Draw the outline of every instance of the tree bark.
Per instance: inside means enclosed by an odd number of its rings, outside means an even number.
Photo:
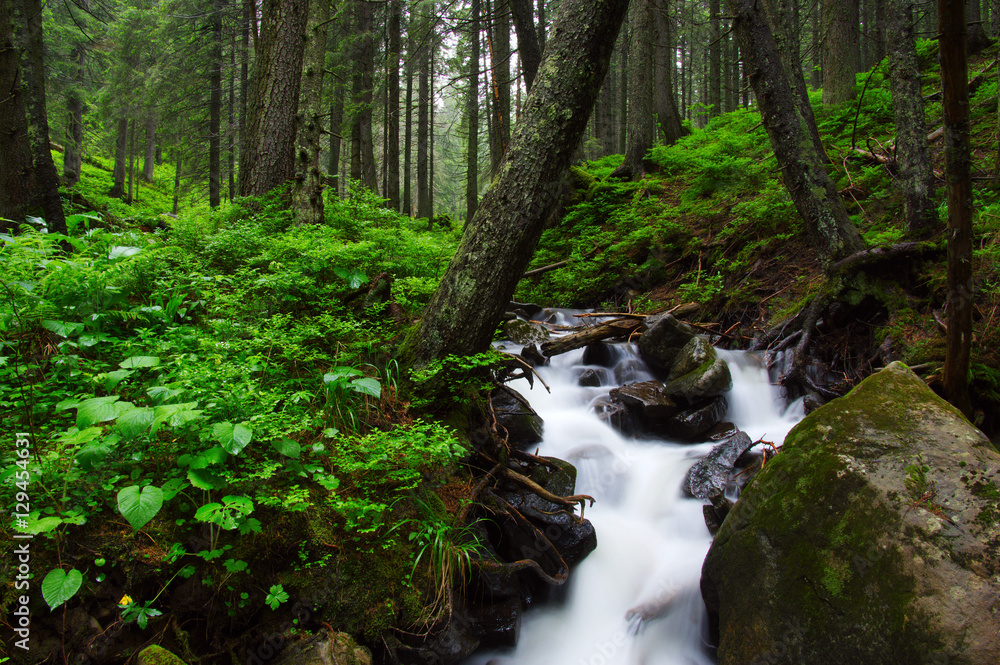
[[[389,48],[387,64],[387,119],[385,133],[386,149],[385,153],[386,173],[386,189],[385,193],[390,209],[400,212],[400,188],[399,177],[400,163],[399,146],[400,82],[399,69],[402,46],[401,33],[401,25],[402,7],[401,0],[391,0],[389,8]]]
[[[672,34],[670,28],[670,8],[669,0],[655,0],[653,8],[657,40],[655,48],[656,72],[656,108],[658,124],[665,145],[669,145],[690,132],[683,126],[677,107],[674,90],[673,75],[676,64],[676,58]]]
[[[0,0],[0,95],[4,98],[0,103],[0,135],[5,141],[0,153],[0,171],[3,175],[3,185],[0,189],[0,217],[19,222],[24,221],[28,212],[36,203],[36,187],[25,101],[25,96],[20,81],[20,63],[18,51],[15,47],[15,39],[12,18],[6,0]]]
[[[143,158],[143,170],[142,179],[149,183],[153,181],[156,158],[156,118],[153,111],[150,110],[146,120],[145,129],[145,150]]]
[[[860,68],[860,55],[859,10],[858,0],[824,0],[823,7],[824,24],[823,45],[823,104],[834,105],[857,98],[856,75]]]
[[[209,84],[210,90],[209,113],[209,205],[213,210],[221,204],[221,139],[223,47],[222,20],[223,0],[214,0],[211,4],[212,10],[210,14],[209,29],[210,48],[209,53]]]
[[[541,49],[534,23],[533,0],[509,0],[512,19],[517,37],[518,51],[526,89],[530,92],[541,58]]]
[[[125,185],[127,166],[128,130],[129,121],[127,115],[127,111],[122,110],[123,115],[118,120],[118,126],[116,138],[116,144],[115,161],[113,173],[113,186],[108,195],[115,198],[123,198],[125,195]]]
[[[934,179],[928,144],[922,92],[914,38],[913,11],[913,0],[888,0],[888,26],[893,38],[888,45],[889,72],[896,131],[896,152],[904,195],[905,225],[908,232],[918,232],[935,224],[937,215],[936,207],[933,203]]]
[[[478,208],[479,196],[478,152],[479,144],[480,40],[480,26],[481,0],[472,0],[469,33],[470,47],[469,70],[469,78],[466,105],[466,113],[468,134],[467,138],[466,199],[466,225],[473,219]]]
[[[292,205],[294,221],[299,225],[324,223],[323,176],[319,166],[322,114],[322,92],[327,40],[327,29],[330,7],[328,2],[320,0],[311,7],[307,26],[297,124],[298,129],[296,158],[296,172],[292,188]]]
[[[26,115],[28,143],[31,151],[35,183],[40,192],[42,207],[47,226],[53,232],[66,234],[67,230],[64,211],[59,193],[59,177],[51,156],[45,92],[45,76],[42,15],[42,4],[40,0],[12,0],[11,22],[14,27],[15,41],[20,67],[20,86],[22,90]],[[3,91],[3,96],[9,96],[9,92]]]
[[[629,63],[630,67],[628,81],[629,102],[626,147],[623,163],[610,175],[624,179],[641,179],[652,165],[645,157],[653,142],[652,120],[653,116],[652,45],[652,27],[651,0],[632,0],[628,13],[632,46]]]
[[[987,34],[982,21],[981,0],[967,0],[966,8],[967,14],[967,51],[970,56],[979,53],[990,45],[992,41]]]
[[[301,73],[305,41],[305,30],[308,14],[308,0],[262,0],[259,50],[254,65],[251,85],[246,133],[241,151],[242,161],[239,176],[239,191],[242,196],[260,196],[284,184],[294,176],[295,162],[294,157],[296,132],[295,117],[298,107]]]
[[[546,220],[559,199],[564,173],[586,127],[601,82],[607,70],[611,49],[628,5],[628,0],[562,0],[538,75],[511,144],[492,187],[485,196],[418,327],[413,330],[404,349],[404,357],[419,367],[449,354],[466,355],[488,350],[497,323],[532,255]]]
[[[711,41],[709,45],[709,71],[708,84],[710,112],[710,118],[722,114],[722,60],[721,56],[722,42],[722,36],[719,0],[709,0],[709,17]]]
[[[83,132],[83,115],[85,108],[85,98],[84,87],[86,72],[85,66],[87,46],[82,39],[74,48],[72,55],[73,67],[73,83],[67,93],[67,108],[68,122],[66,136],[66,150],[64,155],[63,176],[67,185],[71,187],[79,182],[82,166]],[[85,18],[81,17],[77,20],[85,26]],[[87,5],[85,1],[82,6],[87,9]]]
[[[972,220],[973,198],[970,173],[969,114],[966,50],[966,22],[963,2],[952,0],[938,0],[939,42],[945,123],[946,182],[948,213],[948,263],[947,344],[943,381],[946,398],[969,418],[973,414],[968,379],[971,350],[974,289],[972,279]]]
[[[734,28],[764,123],[783,174],[784,183],[813,241],[821,260],[826,263],[863,249],[864,244],[848,215],[813,143],[807,123],[799,112],[795,94],[783,68],[769,24],[760,7],[754,0],[729,0],[730,11],[734,16]]]
[[[345,33],[342,21],[338,21],[333,24],[333,30],[328,31],[332,34],[333,43],[330,48],[333,52],[332,102],[330,108],[330,120],[328,158],[328,172],[334,192],[339,196],[342,189],[342,184],[339,177],[341,164],[342,137],[345,103],[345,94],[346,86],[344,85],[342,43]]]
[[[430,82],[431,50],[430,21],[425,4],[421,4],[421,11],[425,13],[420,19],[420,29],[418,33],[419,44],[418,51],[418,108],[417,131],[417,217],[429,219],[431,215],[429,169],[430,103]]]

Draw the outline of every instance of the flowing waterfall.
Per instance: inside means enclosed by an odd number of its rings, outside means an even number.
[[[533,390],[523,380],[512,386],[523,394],[546,423],[539,454],[568,460],[578,468],[577,492],[594,496],[598,502],[584,514],[595,525],[599,546],[572,572],[564,600],[525,613],[518,645],[514,650],[481,652],[469,659],[468,665],[709,665],[716,660],[706,641],[707,618],[699,590],[700,570],[711,541],[702,516],[702,502],[683,496],[679,487],[687,471],[696,460],[710,451],[713,444],[682,444],[664,440],[633,439],[622,436],[597,417],[592,403],[621,383],[653,379],[633,345],[616,344],[617,364],[613,369],[592,367],[602,375],[602,387],[580,387],[576,381],[584,369],[582,349],[552,358],[549,366],[537,370],[551,390],[550,394],[536,381]],[[730,366],[734,381],[727,417],[756,440],[762,437],[778,445],[801,414],[800,404],[786,408],[759,360],[747,353],[720,351]]]

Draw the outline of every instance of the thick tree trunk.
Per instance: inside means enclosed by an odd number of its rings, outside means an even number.
[[[981,0],[967,0],[966,6],[967,16],[967,52],[971,55],[979,53],[990,45],[992,40],[988,36],[982,21]]]
[[[399,146],[400,82],[399,69],[402,46],[401,33],[401,25],[402,7],[401,0],[391,0],[389,8],[389,45],[387,65],[387,105],[385,139],[386,186],[385,193],[390,209],[400,211],[400,196],[399,175],[400,163]]]
[[[857,98],[856,75],[860,67],[859,0],[826,0],[823,4],[824,27],[823,42],[823,104],[834,105]]]
[[[813,143],[807,123],[798,110],[796,96],[783,68],[771,30],[760,6],[753,0],[729,0],[729,6],[734,18],[734,27],[768,135],[783,174],[784,183],[815,245],[821,260],[826,263],[863,249],[864,244],[848,215]]]
[[[657,121],[665,144],[670,145],[689,132],[682,124],[675,99],[673,75],[676,64],[676,59],[672,33],[670,29],[670,21],[669,0],[655,0],[653,8],[657,41],[655,48],[656,72],[656,84],[655,88]]]
[[[124,115],[118,119],[118,126],[116,138],[116,143],[115,162],[113,172],[113,186],[108,195],[115,198],[123,198],[125,195],[125,183],[127,172],[128,132],[129,121],[127,115]]]
[[[293,178],[295,165],[294,156],[296,131],[295,116],[297,112],[309,0],[262,0],[260,46],[253,70],[246,133],[241,151],[242,161],[239,176],[239,191],[242,196],[260,196]]]
[[[914,39],[913,12],[913,0],[888,0],[889,33],[893,35],[889,48],[889,72],[896,129],[896,151],[903,190],[907,232],[918,232],[933,225],[937,217],[936,207],[933,203],[934,179],[929,151],[920,76]]]
[[[328,157],[327,169],[332,188],[337,195],[341,195],[342,184],[340,180],[343,122],[344,118],[346,88],[344,84],[343,65],[344,58],[341,43],[346,31],[343,26],[344,21],[337,21],[332,24],[334,28],[329,31],[331,42],[329,50],[333,52],[332,100],[330,108],[330,119]]]
[[[938,0],[939,42],[945,123],[946,180],[948,212],[948,269],[947,346],[943,380],[945,397],[968,417],[973,416],[968,377],[971,349],[974,288],[972,278],[972,222],[973,196],[970,173],[969,112],[966,52],[966,22],[963,4],[952,0]]]
[[[479,133],[480,49],[480,24],[481,4],[480,0],[472,0],[469,33],[470,46],[469,77],[466,105],[466,113],[468,133],[467,140],[466,197],[466,225],[472,220],[478,208],[479,196],[479,178],[478,169]]]
[[[606,73],[612,45],[628,6],[628,0],[562,0],[538,75],[498,175],[466,231],[459,248],[419,324],[411,334],[404,350],[404,357],[418,367],[450,354],[465,355],[486,351],[492,341],[494,330],[533,252],[548,217],[558,200],[566,168],[585,130],[600,84]]]
[[[42,4],[40,0],[13,0],[11,18],[16,38],[16,50],[19,54],[20,72],[20,84],[24,97],[24,108],[26,112],[28,141],[32,157],[35,184],[39,189],[45,219],[49,230],[66,235],[67,230],[64,212],[59,194],[59,177],[51,156],[45,92],[45,76],[42,16]],[[0,95],[9,96],[9,91],[2,91]]]
[[[36,185],[25,103],[25,94],[20,84],[20,64],[18,52],[15,46],[12,18],[6,0],[0,0],[0,92],[4,98],[0,103],[0,136],[5,140],[0,152],[0,172],[3,178],[3,184],[0,188],[0,217],[19,222],[24,221],[28,212],[36,203]]]
[[[298,129],[296,159],[296,172],[292,188],[292,207],[295,224],[320,224],[324,223],[323,176],[319,165],[322,118],[322,91],[327,41],[327,29],[330,7],[328,2],[318,1],[311,7],[307,28],[297,122]]]
[[[512,18],[516,34],[522,72],[524,77],[526,89],[530,92],[541,58],[541,49],[534,23],[533,0],[509,0]]]
[[[627,124],[626,150],[622,164],[612,173],[613,177],[625,179],[641,179],[652,165],[646,158],[646,154],[653,145],[653,130],[652,121],[653,115],[652,46],[653,32],[652,27],[651,0],[632,0],[629,10],[629,20],[632,43],[629,77],[629,108]]]

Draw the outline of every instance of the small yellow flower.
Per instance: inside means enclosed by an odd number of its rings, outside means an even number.
[[[132,603],[133,599],[126,594],[123,595],[118,604],[120,606],[126,606]]]

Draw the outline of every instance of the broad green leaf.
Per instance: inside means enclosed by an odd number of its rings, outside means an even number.
[[[177,427],[191,421],[196,420],[202,417],[201,411],[193,408],[198,402],[189,402],[179,404],[161,405],[154,408],[154,418],[151,429],[151,434],[155,435],[161,424],[165,423],[172,427]]]
[[[363,376],[363,373],[359,370],[349,367],[332,367],[329,373],[325,373],[323,379],[324,383],[331,383],[350,378],[355,377]]]
[[[301,447],[299,443],[287,437],[284,437],[280,440],[271,442],[272,447],[281,455],[292,458],[299,458],[301,453]]]
[[[172,388],[169,386],[155,386],[147,389],[147,393],[154,403],[158,405],[183,393],[183,389]]]
[[[107,373],[104,383],[106,389],[110,391],[117,387],[119,383],[133,375],[135,371],[121,369]]]
[[[215,446],[199,453],[198,457],[205,460],[208,466],[220,464],[226,461],[228,454],[226,450],[220,446]]]
[[[140,252],[141,248],[137,247],[119,246],[113,246],[109,252],[108,257],[109,260],[114,260],[127,257],[132,256]]]
[[[19,532],[37,535],[43,533],[48,533],[59,527],[63,522],[62,518],[52,516],[40,518],[33,514],[26,519],[27,526],[18,526],[17,529]]]
[[[138,530],[152,519],[162,507],[163,501],[163,491],[158,487],[149,485],[140,490],[139,486],[130,486],[120,491],[117,496],[118,508],[121,513],[135,530]]]
[[[234,510],[244,515],[248,515],[252,513],[254,509],[252,500],[248,497],[240,495],[227,495],[223,497],[223,501],[227,509]]]
[[[201,468],[193,468],[188,471],[187,476],[188,479],[194,487],[204,490],[210,490],[217,489],[223,486],[225,482],[219,475],[207,469]]]
[[[42,592],[43,598],[49,606],[53,610],[69,600],[78,592],[82,584],[82,573],[76,569],[72,569],[68,572],[56,567],[47,574],[42,582]]]
[[[77,460],[85,471],[93,471],[114,449],[116,444],[121,438],[113,435],[100,440],[90,443],[79,450],[76,455]]]
[[[154,367],[160,364],[160,358],[155,356],[132,356],[119,363],[119,367],[123,369],[130,369]]]
[[[221,444],[224,449],[231,454],[238,455],[248,444],[252,437],[252,430],[241,424],[234,425],[228,422],[216,423],[213,427],[213,435]]]
[[[100,437],[102,433],[102,429],[98,427],[89,427],[81,430],[75,427],[72,427],[58,439],[65,447],[73,447],[91,442]]]
[[[127,410],[119,415],[116,425],[116,429],[128,440],[132,440],[149,429],[155,418],[154,409],[151,407],[141,407]]]
[[[161,488],[164,501],[168,501],[173,498],[185,488],[189,483],[186,479],[178,478],[174,478],[164,483]]]
[[[62,337],[67,337],[80,332],[84,329],[84,325],[80,323],[50,320],[42,320],[40,325],[44,328],[53,332]]]
[[[89,398],[77,406],[77,427],[82,429],[94,424],[104,422],[115,419],[133,405],[127,403],[117,404],[119,397],[115,395],[110,396]]]
[[[368,281],[368,277],[362,272],[352,268],[335,267],[333,271],[337,276],[348,282],[349,288],[356,289]]]
[[[381,387],[377,379],[367,377],[354,380],[350,384],[351,389],[357,393],[371,396],[377,399],[380,398],[381,392]]]
[[[231,530],[236,528],[236,522],[234,517],[230,511],[226,510],[222,504],[213,502],[202,506],[197,510],[194,516],[199,521],[217,524],[222,528],[226,530]]]

